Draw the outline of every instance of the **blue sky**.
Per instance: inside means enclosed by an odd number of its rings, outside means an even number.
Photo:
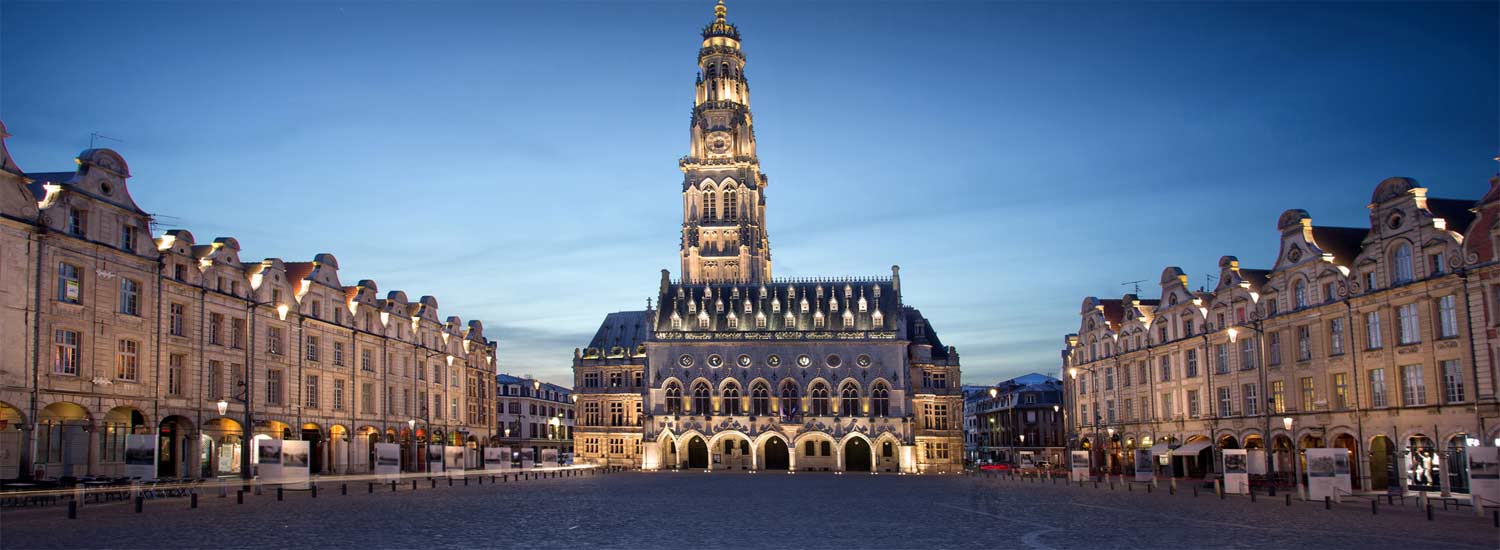
[[[1477,198],[1486,189],[1500,145],[1500,12],[1492,3],[1410,4],[779,2],[730,0],[729,16],[743,32],[761,162],[770,179],[768,223],[778,276],[880,275],[901,264],[906,302],[924,310],[947,343],[960,348],[967,383],[985,383],[1032,371],[1055,372],[1063,334],[1074,331],[1083,296],[1119,297],[1127,280],[1145,279],[1149,296],[1163,266],[1180,265],[1197,284],[1224,253],[1268,267],[1276,249],[1275,218],[1286,208],[1305,208],[1320,225],[1366,225],[1366,197],[1382,177],[1417,177],[1436,196]],[[96,130],[132,164],[132,194],[167,227],[187,227],[200,239],[237,236],[246,256],[305,260],[325,250],[338,256],[346,283],[369,277],[385,289],[438,296],[444,314],[481,319],[500,342],[502,370],[571,385],[570,360],[607,312],[644,307],[664,267],[677,272],[680,176],[674,161],[686,152],[698,30],[712,18],[712,2],[134,3],[0,3],[0,116],[10,128],[10,151],[26,171],[66,170]]]

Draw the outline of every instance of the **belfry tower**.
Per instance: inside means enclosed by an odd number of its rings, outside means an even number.
[[[681,243],[682,277],[688,283],[731,282],[759,282],[771,279],[770,247],[764,221],[766,176],[760,172],[749,104],[749,87],[744,72],[745,61],[736,27],[726,21],[726,8],[721,0],[715,7],[715,20],[703,29],[690,134],[690,152],[679,161],[683,179],[683,219]]]

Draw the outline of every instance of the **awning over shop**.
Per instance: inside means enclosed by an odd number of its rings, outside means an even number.
[[[1171,454],[1170,444],[1165,442],[1159,443],[1151,447],[1151,453],[1153,456],[1158,455],[1167,455]]]
[[[1172,451],[1172,456],[1196,456],[1204,449],[1210,446],[1212,442],[1205,440],[1200,440],[1188,443]]]

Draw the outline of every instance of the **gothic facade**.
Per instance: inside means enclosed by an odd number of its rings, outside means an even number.
[[[1160,276],[1160,297],[1085,298],[1078,333],[1066,336],[1063,360],[1070,423],[1080,439],[1074,445],[1094,449],[1096,467],[1129,472],[1134,448],[1149,448],[1179,475],[1213,474],[1218,466],[1215,451],[1225,448],[1270,448],[1269,470],[1289,480],[1302,468],[1302,450],[1333,446],[1351,451],[1354,487],[1367,490],[1410,489],[1462,492],[1468,486],[1462,454],[1467,446],[1500,444],[1500,408],[1496,392],[1496,326],[1500,326],[1500,238],[1500,178],[1481,201],[1430,198],[1425,188],[1409,178],[1389,178],[1377,185],[1368,204],[1369,226],[1352,228],[1316,226],[1304,210],[1286,210],[1275,225],[1280,235],[1277,259],[1269,269],[1250,269],[1230,255],[1220,258],[1216,285],[1194,289],[1182,269],[1167,267]]]
[[[575,438],[579,461],[651,469],[854,471],[917,473],[959,471],[962,458],[960,371],[958,352],[942,343],[923,314],[902,302],[900,268],[893,267],[890,276],[773,279],[766,223],[766,176],[759,170],[740,35],[721,2],[702,34],[689,154],[681,159],[682,193],[681,279],[675,280],[663,269],[654,308],[609,314],[587,348],[574,351],[578,425]]]

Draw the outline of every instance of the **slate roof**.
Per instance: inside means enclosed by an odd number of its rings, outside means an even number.
[[[1336,263],[1347,266],[1359,255],[1363,241],[1368,233],[1368,228],[1330,227],[1322,227],[1314,226],[1312,230],[1314,239],[1318,247],[1334,256]]]
[[[937,334],[925,317],[915,308],[906,306],[903,310],[903,320],[906,325],[908,339],[912,345],[919,345],[923,344],[930,345],[932,350],[932,358],[937,359],[949,359],[949,350],[941,341]]]
[[[40,173],[27,173],[26,177],[33,180],[26,185],[38,202],[42,201],[46,196],[46,192],[43,187],[45,183],[62,184],[72,181],[77,172],[42,172]]]
[[[658,330],[671,330],[673,312],[681,319],[681,331],[831,331],[891,330],[892,316],[899,312],[899,295],[890,278],[830,278],[824,279],[773,280],[763,284],[745,283],[724,283],[690,284],[675,282],[664,285],[660,295],[657,322]],[[705,311],[710,319],[707,329],[698,329],[698,318]],[[846,311],[855,317],[853,327],[846,328],[841,318]],[[762,313],[768,321],[764,329],[756,329],[756,319]],[[731,313],[737,317],[738,328],[728,328],[727,318]],[[881,313],[883,326],[875,327],[872,318],[877,311]],[[825,325],[817,329],[814,317],[821,311]],[[867,304],[864,312],[859,311],[858,304],[862,298]],[[804,299],[808,302],[808,310],[803,312],[800,305]],[[746,314],[744,306],[747,300],[752,308]],[[793,323],[789,324],[786,319],[788,313],[792,313]],[[833,310],[836,300],[838,311]],[[780,302],[779,309],[773,302]]]
[[[1476,217],[1475,213],[1471,211],[1475,206],[1474,200],[1457,199],[1428,198],[1427,203],[1428,210],[1432,212],[1434,216],[1445,220],[1447,230],[1461,233],[1465,233]]]
[[[588,347],[607,352],[617,346],[632,352],[649,338],[650,326],[649,310],[616,312],[608,314],[590,342]]]

